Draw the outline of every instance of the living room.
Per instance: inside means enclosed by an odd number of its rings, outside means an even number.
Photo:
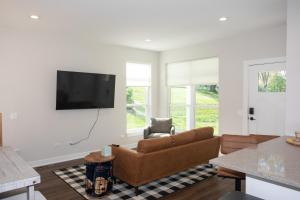
[[[90,199],[74,189],[52,171],[84,164],[83,158],[89,154],[107,148],[112,144],[129,149],[137,149],[139,141],[144,140],[144,129],[151,125],[151,118],[171,118],[175,128],[174,135],[209,126],[214,128],[213,137],[219,138],[225,134],[241,135],[256,134],[270,134],[259,129],[250,123],[258,123],[258,109],[251,104],[248,91],[250,75],[249,66],[258,66],[264,63],[280,63],[286,73],[286,85],[284,89],[284,108],[281,118],[270,108],[269,128],[275,136],[294,136],[295,132],[300,131],[300,124],[297,118],[299,111],[298,78],[300,61],[298,57],[299,47],[299,2],[295,0],[248,0],[244,1],[232,0],[221,1],[213,0],[166,1],[160,2],[143,0],[107,1],[60,0],[54,1],[41,0],[35,1],[1,0],[0,5],[0,87],[2,94],[0,100],[2,118],[2,145],[10,148],[31,167],[40,174],[41,181],[35,188],[47,199]],[[115,76],[113,103],[109,108],[98,107],[90,109],[57,109],[59,78],[59,71],[111,75]],[[218,199],[230,192],[235,191],[235,179],[224,179],[216,175],[158,198],[165,199]],[[132,188],[133,198],[148,199],[142,196],[143,184],[138,189]],[[8,198],[19,191],[0,190],[0,198]],[[244,179],[241,194],[248,194]],[[267,199],[263,194],[251,195]],[[185,166],[179,164],[176,173]],[[219,156],[214,154],[205,162]],[[299,165],[295,164],[291,167],[299,170]],[[111,190],[118,187],[118,179]],[[145,140],[145,146],[154,138]],[[205,165],[209,173],[212,166]],[[219,159],[213,167],[221,164]],[[293,191],[300,189],[293,185]],[[252,115],[249,107],[254,107]],[[116,147],[112,147],[113,154]],[[274,130],[283,130],[278,133]]]

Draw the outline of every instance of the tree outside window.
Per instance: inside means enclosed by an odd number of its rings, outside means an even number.
[[[150,117],[151,111],[151,94],[150,90],[151,86],[151,65],[147,64],[127,63],[126,66],[126,96],[127,104],[126,108],[127,114],[127,134],[142,134],[142,129],[147,126]]]
[[[276,72],[259,72],[258,77],[259,84],[258,85],[258,91],[261,92],[285,92],[286,88],[286,71],[280,71]]]

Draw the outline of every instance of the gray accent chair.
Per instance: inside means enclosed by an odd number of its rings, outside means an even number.
[[[151,118],[151,126],[147,127],[149,128],[144,129],[144,139],[155,138],[165,137],[170,136],[175,134],[175,127],[172,123],[172,118]]]

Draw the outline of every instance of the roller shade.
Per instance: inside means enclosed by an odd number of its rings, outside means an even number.
[[[218,77],[219,59],[215,57],[211,58],[191,61],[184,62],[172,63],[167,65],[167,85],[171,86],[188,85],[210,84],[214,84],[218,83]]]
[[[129,86],[151,86],[151,65],[147,64],[128,63],[126,65],[126,85]]]

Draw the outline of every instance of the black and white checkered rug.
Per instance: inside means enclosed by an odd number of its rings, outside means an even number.
[[[216,168],[210,168],[209,165],[200,165],[181,172],[168,177],[163,178],[145,185],[139,187],[140,193],[137,197],[135,194],[135,191],[133,187],[119,180],[114,184],[112,192],[107,195],[99,198],[102,200],[114,200],[118,199],[127,200],[149,200],[158,199],[179,190],[204,180],[216,174]],[[85,165],[80,165],[54,171],[55,174],[63,180],[71,187],[85,198],[85,199],[97,199],[86,194],[85,189],[84,181],[85,177]]]

